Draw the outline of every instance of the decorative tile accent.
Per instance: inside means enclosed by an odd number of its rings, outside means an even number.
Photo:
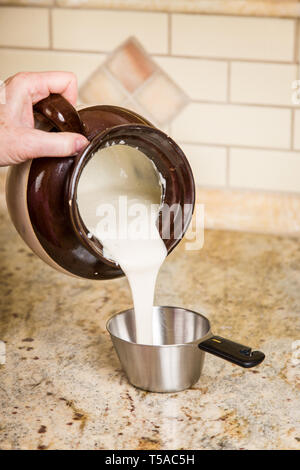
[[[294,149],[299,150],[300,150],[300,110],[298,109],[296,109],[294,115],[294,141],[293,143]]]
[[[123,107],[124,107],[140,115],[144,118],[151,122],[151,121],[153,118],[147,113],[145,111],[137,102],[131,99],[129,99],[123,103]],[[164,130],[162,127],[159,129]]]
[[[131,93],[137,90],[143,83],[146,80],[153,74],[155,67],[153,63],[140,47],[132,40],[128,41],[111,56],[107,63],[107,67],[115,78],[120,81],[123,86]]]
[[[89,104],[99,103],[120,105],[134,110],[159,126],[164,126],[170,123],[189,101],[186,95],[150,57],[135,38],[130,38],[109,56],[106,62],[97,69],[82,87],[80,91],[80,98],[82,102]]]

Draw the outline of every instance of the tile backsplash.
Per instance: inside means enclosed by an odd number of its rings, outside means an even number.
[[[20,71],[69,70],[75,72],[83,91],[91,76],[97,74],[101,88],[92,90],[104,104],[106,96],[111,96],[109,103],[123,101],[127,107],[146,109],[150,105],[161,117],[162,121],[169,121],[158,101],[151,103],[152,96],[169,94],[173,101],[172,91],[165,81],[168,75],[190,100],[183,110],[179,104],[175,118],[165,130],[181,145],[192,165],[197,184],[202,187],[288,192],[300,193],[300,107],[291,100],[296,91],[291,86],[299,77],[300,31],[298,18],[250,17],[121,10],[92,8],[62,8],[49,1],[36,2],[36,6],[25,6],[26,0],[20,6],[0,5],[0,80]],[[112,52],[131,36],[135,36],[152,59],[143,63],[143,67],[138,70],[128,54],[110,56]],[[122,87],[111,89],[102,63],[113,77],[123,68],[131,72],[123,75]],[[155,76],[149,89],[142,88],[134,95],[139,86],[153,74],[153,64],[161,68],[164,74]]]

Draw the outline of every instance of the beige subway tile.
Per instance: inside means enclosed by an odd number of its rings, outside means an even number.
[[[294,141],[293,143],[294,149],[299,150],[300,150],[300,111],[299,109],[294,111]]]
[[[45,48],[49,47],[49,14],[48,9],[19,7],[0,7],[0,46],[26,47]]]
[[[196,184],[202,186],[224,186],[226,183],[226,170],[227,164],[226,149],[221,147],[206,146],[186,144],[182,144],[181,147],[189,161],[191,166]]]
[[[192,58],[156,57],[155,57],[155,60],[185,92],[191,99],[200,100],[225,101],[227,97],[227,70],[228,66],[226,62],[222,61],[204,60]]]
[[[174,121],[172,125],[172,134],[175,139],[192,143],[227,144],[246,146],[252,146],[278,148],[289,148],[290,144],[291,122],[291,112],[289,109],[269,107],[209,104],[191,103],[180,114]]]
[[[240,188],[263,189],[277,191],[283,191],[300,192],[300,153],[294,152],[272,151],[268,150],[244,149],[230,149],[230,160],[229,183],[231,187]]]
[[[103,54],[77,53],[71,53],[52,51],[31,51],[7,49],[0,49],[0,61],[1,65],[0,74],[0,79],[4,79],[20,71],[35,71],[35,72],[52,70],[61,71],[70,71],[76,74],[80,86],[101,63],[105,57]]]
[[[235,58],[286,61],[293,61],[294,45],[294,34],[295,24],[294,20],[289,19],[267,18],[247,18],[243,17],[173,14],[172,17],[172,53],[182,55],[209,57]]]
[[[153,13],[149,12],[143,13],[126,11],[106,11],[100,10],[96,11],[85,10],[53,9],[53,43],[55,48],[60,49],[85,50],[98,51],[111,51],[123,41],[130,36],[136,36],[149,53],[166,53],[168,40],[167,15],[163,13]]]
[[[231,101],[236,102],[263,104],[285,105],[289,106],[292,105],[292,83],[296,78],[297,70],[297,66],[293,64],[274,64],[242,62],[233,62],[231,65],[231,74],[230,93]]]

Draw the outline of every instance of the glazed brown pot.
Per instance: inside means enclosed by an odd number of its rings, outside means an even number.
[[[123,141],[127,145],[139,148],[146,156],[152,160],[158,171],[166,181],[163,203],[168,205],[177,204],[185,208],[182,223],[180,215],[175,213],[171,223],[171,236],[164,241],[169,253],[174,249],[186,231],[192,216],[195,196],[194,181],[190,166],[184,154],[175,142],[145,119],[132,111],[114,106],[95,106],[76,111],[74,107],[61,96],[52,94],[34,106],[35,127],[45,131],[54,132],[62,131],[77,132],[84,134],[90,142],[87,148],[78,155],[64,158],[39,158],[11,167],[8,174],[6,190],[8,209],[16,229],[31,249],[47,263],[60,271],[83,278],[96,279],[111,279],[124,275],[120,267],[103,256],[101,243],[94,237],[89,238],[87,229],[81,219],[77,204],[77,186],[83,168],[98,150],[114,142]],[[174,228],[180,224],[181,237],[174,238]],[[161,213],[158,221],[161,232]]]

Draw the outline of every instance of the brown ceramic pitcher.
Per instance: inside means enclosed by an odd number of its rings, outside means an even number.
[[[134,112],[120,107],[103,105],[85,108],[77,112],[73,106],[60,95],[54,94],[34,105],[35,127],[48,132],[66,131],[80,133],[86,136],[90,143],[86,149],[78,155],[64,158],[39,158],[11,167],[8,174],[6,191],[9,213],[18,232],[32,250],[42,259],[53,267],[67,274],[90,279],[111,279],[124,275],[120,267],[103,256],[101,243],[95,237],[91,237],[80,216],[77,204],[77,185],[84,167],[97,151],[114,142],[122,141],[126,145],[139,148],[153,163],[166,182],[162,204],[177,204],[185,208],[182,221],[180,214],[174,213],[170,237],[164,240],[168,253],[176,246],[185,233],[192,217],[195,195],[193,176],[188,162],[182,151],[173,140],[142,117]],[[174,237],[174,227],[180,223],[180,237]]]

